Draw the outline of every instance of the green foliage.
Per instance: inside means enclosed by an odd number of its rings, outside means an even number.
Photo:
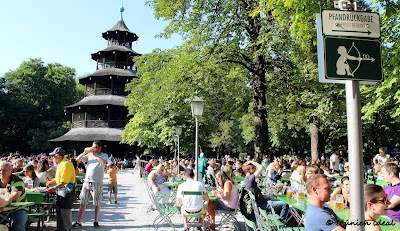
[[[38,153],[44,150],[51,150],[58,146],[59,144],[51,143],[47,140],[63,135],[71,129],[71,122],[51,121],[42,121],[39,126],[40,127],[28,130],[27,135],[31,138],[28,142],[31,148],[31,150]]]
[[[19,150],[21,153],[33,151],[49,151],[47,150],[39,150],[40,147],[49,147],[48,144],[41,144],[44,139],[36,137],[43,133],[52,132],[61,121],[67,120],[64,111],[64,107],[71,104],[76,101],[79,95],[76,89],[75,74],[75,70],[69,67],[65,67],[57,63],[51,63],[46,66],[40,59],[31,59],[22,63],[20,67],[14,71],[6,73],[4,77],[4,87],[6,90],[6,96],[9,100],[9,104],[5,111],[6,123],[6,128],[3,133],[5,138],[1,140],[0,148],[8,152]],[[36,134],[34,138],[30,136]]]
[[[194,149],[195,124],[194,119],[191,115],[191,100],[198,96],[206,100],[203,116],[200,120],[199,141],[202,148],[210,147],[211,135],[220,122],[229,119],[235,120],[241,117],[242,113],[246,111],[246,107],[251,99],[249,94],[250,88],[246,86],[247,80],[246,72],[238,68],[230,67],[211,58],[202,56],[200,52],[186,47],[182,47],[175,50],[164,51],[156,50],[149,54],[144,55],[136,59],[136,64],[139,68],[139,79],[132,81],[126,88],[130,92],[125,103],[128,107],[130,114],[134,116],[127,125],[123,133],[123,142],[130,144],[137,142],[141,146],[163,148],[174,145],[173,137],[175,133],[174,126],[183,125],[183,132],[180,138],[181,150],[182,154],[192,154]]]

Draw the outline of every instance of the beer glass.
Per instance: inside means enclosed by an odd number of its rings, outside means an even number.
[[[299,185],[298,190],[298,199],[304,199],[305,195],[305,191],[303,185]]]
[[[286,190],[286,195],[287,199],[292,199],[293,197],[293,191],[291,187],[287,187]]]
[[[336,194],[335,201],[335,208],[338,209],[344,209],[344,199],[342,194],[338,194],[337,196]]]

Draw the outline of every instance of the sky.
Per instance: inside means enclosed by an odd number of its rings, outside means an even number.
[[[7,72],[16,70],[22,63],[30,58],[41,58],[44,63],[59,63],[76,69],[76,77],[92,74],[96,69],[96,62],[91,59],[91,54],[106,48],[108,43],[101,37],[102,33],[112,28],[120,19],[121,0],[35,0],[0,0],[0,75],[3,76]],[[139,36],[139,40],[133,43],[132,49],[141,54],[149,53],[158,48],[163,49],[170,49],[181,44],[182,40],[177,35],[169,39],[162,39],[153,37],[162,32],[169,22],[156,20],[152,9],[144,3],[148,0],[123,0],[124,10],[123,19],[129,30]]]

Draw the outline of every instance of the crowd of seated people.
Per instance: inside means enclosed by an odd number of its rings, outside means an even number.
[[[255,195],[257,205],[268,212],[273,209],[280,217],[281,221],[286,224],[289,211],[289,206],[284,202],[266,197],[263,190],[258,187],[261,181],[257,181],[257,177],[265,177],[275,187],[298,186],[304,188],[310,198],[314,198],[314,206],[310,213],[328,213],[330,217],[321,217],[322,221],[331,218],[338,221],[333,226],[320,228],[318,230],[342,230],[338,227],[345,228],[344,223],[325,207],[325,203],[334,201],[337,195],[342,195],[346,209],[350,209],[350,166],[340,150],[336,149],[334,153],[327,159],[324,154],[321,159],[315,160],[301,159],[294,155],[283,157],[276,157],[264,156],[259,163],[246,158],[237,158],[227,155],[220,159],[201,157],[206,159],[206,164],[203,166],[206,170],[202,179],[197,179],[207,187],[215,188],[210,195],[217,197],[216,201],[209,201],[207,211],[207,218],[210,222],[210,229],[215,229],[215,210],[234,210],[239,198],[238,185],[245,190]],[[392,164],[390,157],[380,155],[381,159],[376,163],[375,169],[377,169],[381,179],[391,184],[385,187],[385,191],[380,191],[374,186],[365,185],[365,195],[366,201],[365,214],[372,219],[377,219],[388,211],[388,216],[395,221],[400,221],[400,214],[395,211],[400,211],[400,181],[398,170]],[[170,175],[178,173],[178,168],[181,175],[187,169],[195,169],[195,161],[191,158],[186,158],[179,161],[173,160],[166,162],[157,168],[160,164],[160,160],[152,160],[146,165],[145,172],[150,173],[149,181],[155,193],[163,191],[166,196],[164,203],[168,202],[170,193],[168,188],[160,186]],[[373,210],[379,203],[383,204],[383,210],[377,211]],[[368,226],[365,230],[379,230],[374,226]],[[308,184],[312,180],[317,180],[317,184]],[[254,220],[251,214],[248,214],[250,220]],[[318,219],[318,215],[308,220]],[[317,230],[310,226],[309,230]],[[375,193],[372,197],[371,191]],[[241,180],[236,182],[236,178]]]

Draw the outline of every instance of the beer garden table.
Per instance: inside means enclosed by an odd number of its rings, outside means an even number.
[[[4,207],[0,207],[0,209],[5,209],[0,214],[0,223],[2,223],[7,220],[8,220],[10,215],[12,214],[15,209],[23,207],[28,207],[34,205],[34,203],[32,202],[14,202]]]

